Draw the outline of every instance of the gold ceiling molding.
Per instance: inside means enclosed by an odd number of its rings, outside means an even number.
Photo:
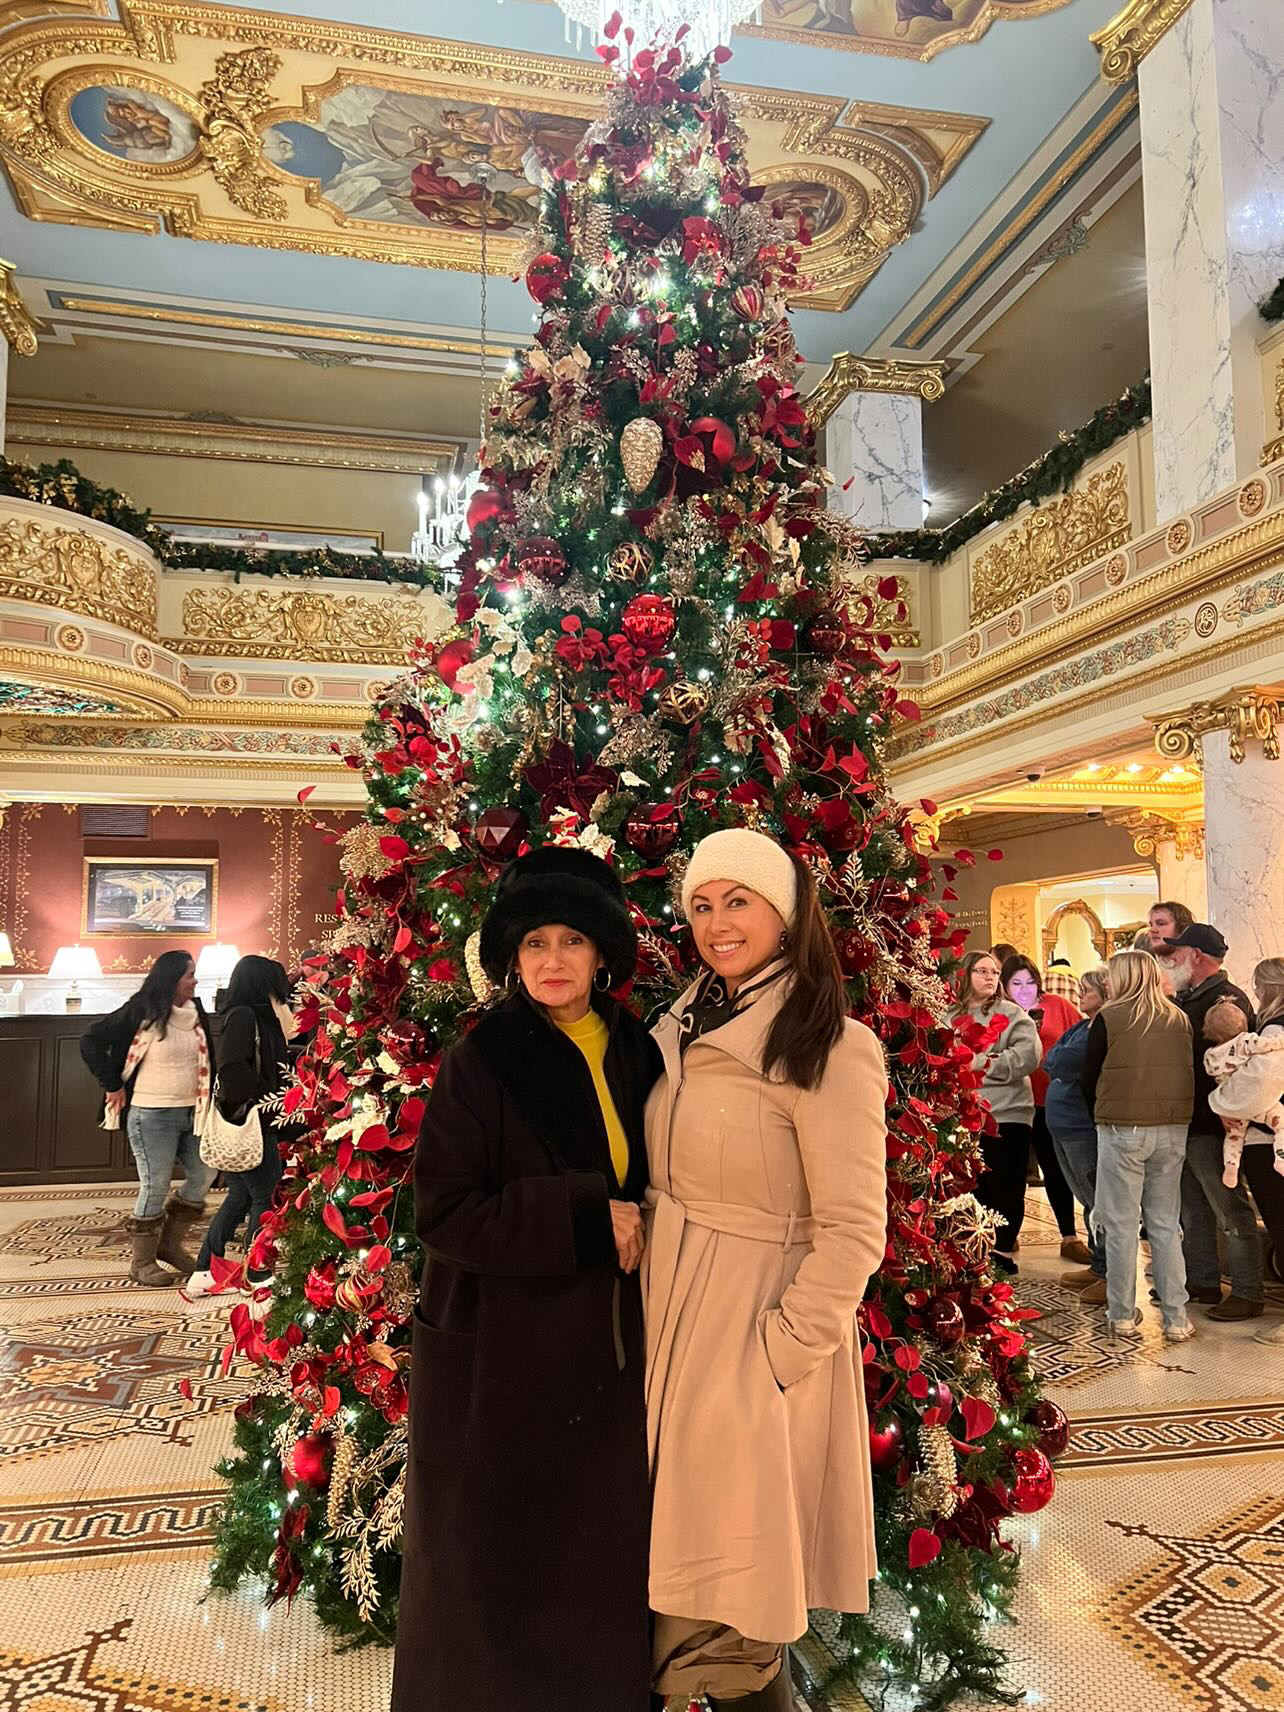
[[[33,219],[143,232],[164,229],[180,237],[475,272],[481,249],[473,204],[465,208],[475,162],[532,142],[546,120],[539,147],[561,152],[597,114],[608,79],[604,69],[573,60],[181,0],[139,0],[114,21],[57,16],[31,25],[0,46],[0,150],[22,210]],[[989,122],[986,118],[731,86],[749,130],[752,159],[790,158],[791,173],[771,169],[807,210],[819,200],[828,220],[813,249],[818,288],[805,300],[815,308],[844,309],[894,245],[909,236],[926,193],[934,196]],[[268,155],[264,133],[282,123],[310,124],[330,141],[324,102],[362,84],[386,94],[460,105],[430,137],[442,178],[419,222],[396,203],[411,193],[389,186],[392,219],[339,206],[319,179],[286,169],[293,155]],[[137,125],[144,140],[121,142],[104,120],[90,136],[71,117],[76,97],[89,87],[114,84],[138,92],[123,123]],[[519,173],[508,229],[491,226],[489,266],[497,275],[514,271],[525,245],[531,207],[529,187]],[[441,188],[454,174],[465,193]],[[354,172],[367,162],[340,152]],[[567,136],[555,135],[558,119],[571,122]]]
[[[151,417],[104,411],[86,411],[23,403],[10,405],[6,430],[11,443],[27,446],[106,450],[420,476],[450,467],[459,449],[454,442],[305,428],[281,428],[248,423],[205,422],[172,417]]]
[[[34,356],[38,348],[37,328],[39,324],[24,302],[16,282],[14,265],[0,258],[0,335],[19,356]]]
[[[182,606],[183,637],[170,644],[181,653],[259,659],[401,665],[415,639],[439,631],[451,616],[438,596],[391,595],[373,598],[297,589],[284,591],[223,588],[189,590]]]
[[[1018,212],[1001,220],[999,233],[985,250],[939,300],[932,304],[926,312],[897,342],[908,348],[918,348],[1005,254],[1011,251],[1021,237],[1078,174],[1084,165],[1123,124],[1129,121],[1138,104],[1138,93],[1135,87],[1127,92],[1079,146]]]
[[[856,27],[853,4],[833,3],[825,9],[834,28],[822,31],[808,26],[818,9],[812,5],[801,6],[798,0],[765,0],[762,24],[737,25],[738,34],[919,61],[927,61],[946,49],[978,41],[998,19],[1022,20],[1050,13],[1067,4],[1070,0],[979,0],[956,0],[953,9],[942,8],[951,28],[936,30],[925,40],[911,41],[909,32],[913,20],[906,20],[904,33],[881,34],[875,29]],[[809,23],[793,24],[789,19],[801,11]],[[898,22],[888,28],[899,32],[901,21],[897,13]],[[956,26],[952,19],[960,14],[964,15]]]
[[[841,401],[851,392],[864,391],[917,396],[926,402],[936,401],[944,395],[945,363],[859,357],[846,352],[835,355],[828,371],[804,401],[813,428],[821,428]]]
[[[1091,35],[1090,40],[1101,54],[1101,75],[1110,83],[1124,82],[1135,76],[1139,63],[1188,9],[1193,0],[1129,0],[1122,10],[1101,30]]]
[[[142,637],[156,637],[158,570],[155,562],[143,548],[135,551],[80,528],[50,525],[22,515],[0,521],[0,595],[93,617],[128,628]]]
[[[480,339],[454,338],[378,330],[327,323],[171,308],[123,299],[85,298],[60,294],[55,319],[60,315],[90,315],[170,325],[288,338],[468,356],[475,360],[480,354]],[[512,354],[512,343],[486,342],[485,356],[506,359]]]
[[[1155,747],[1160,755],[1170,760],[1197,757],[1202,767],[1202,740],[1209,732],[1223,730],[1228,732],[1230,759],[1237,764],[1244,762],[1248,741],[1261,743],[1264,758],[1278,761],[1280,754],[1279,729],[1281,714],[1278,692],[1268,687],[1234,691],[1214,701],[1200,700],[1178,713],[1149,717],[1155,728]]]
[[[1131,833],[1135,853],[1146,858],[1156,858],[1161,844],[1172,844],[1174,857],[1180,861],[1188,856],[1201,861],[1204,856],[1205,827],[1201,820],[1180,818],[1151,810],[1141,810],[1106,817],[1111,824],[1119,825]]]
[[[1131,537],[1130,500],[1125,463],[1120,460],[1093,472],[1086,482],[1057,499],[1035,505],[1016,525],[976,556],[970,567],[970,622],[974,625],[1014,606],[1124,543]]]
[[[156,720],[185,712],[188,701],[183,691],[148,672],[55,649],[0,644],[0,674],[38,685],[83,688],[100,695],[122,709],[124,717]]]

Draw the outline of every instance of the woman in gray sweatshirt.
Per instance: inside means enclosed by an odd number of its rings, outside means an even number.
[[[983,1168],[975,1190],[978,1199],[1001,1217],[992,1259],[997,1272],[1016,1274],[1015,1246],[1023,1223],[1026,1179],[1035,1107],[1030,1078],[1041,1062],[1041,1049],[1035,1024],[1025,1011],[1000,995],[1000,964],[988,951],[972,951],[963,959],[954,1017],[956,1030],[967,1021],[984,1029],[997,1018],[1005,1019],[1003,1030],[987,1049],[974,1053],[973,1068],[982,1072],[980,1096],[989,1107],[996,1130],[980,1137]]]

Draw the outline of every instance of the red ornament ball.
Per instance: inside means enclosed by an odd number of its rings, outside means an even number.
[[[449,688],[454,689],[457,676],[462,667],[473,659],[475,649],[471,639],[466,638],[450,642],[438,652],[436,663],[438,672],[443,681]]]
[[[297,1440],[288,1453],[283,1464],[283,1472],[293,1481],[316,1488],[323,1488],[328,1480],[331,1449],[331,1440],[329,1434],[312,1434]]]
[[[884,1472],[894,1467],[900,1459],[905,1443],[904,1429],[899,1419],[892,1417],[882,1429],[872,1419],[869,1425],[870,1454],[872,1467],[875,1472]]]
[[[1021,1514],[1037,1513],[1050,1502],[1055,1490],[1055,1475],[1047,1457],[1041,1450],[1022,1448],[1013,1452],[1012,1463],[1014,1477],[1009,1487],[1013,1508]]]
[[[521,574],[532,576],[550,586],[556,586],[565,581],[570,569],[566,554],[558,541],[551,537],[538,536],[528,538],[517,543],[512,551],[513,562]]]
[[[765,295],[760,287],[750,282],[737,287],[731,294],[731,305],[737,316],[744,321],[755,321],[761,318],[765,305]]]
[[[856,929],[839,929],[834,934],[834,943],[844,975],[853,976],[871,968],[877,960],[877,951]]]
[[[1026,1422],[1038,1432],[1038,1449],[1048,1460],[1053,1460],[1064,1451],[1068,1443],[1070,1427],[1067,1415],[1058,1405],[1047,1399],[1042,1399],[1031,1407],[1025,1417]]]
[[[801,636],[803,644],[812,652],[826,658],[833,658],[841,652],[848,640],[847,627],[841,615],[831,608],[824,608],[813,615],[803,626]]]
[[[666,646],[672,636],[676,621],[673,606],[669,600],[657,594],[645,593],[632,597],[621,612],[621,625],[626,635],[635,645],[649,653],[658,653]]]
[[[522,810],[498,807],[483,811],[474,822],[474,835],[478,851],[490,861],[506,862],[515,857],[529,829],[529,822]]]
[[[680,822],[676,806],[671,803],[642,803],[633,809],[626,818],[624,828],[626,843],[644,860],[651,863],[661,861],[676,845],[680,831]]]
[[[541,305],[560,297],[569,279],[570,271],[569,264],[555,253],[546,251],[536,256],[531,262],[526,273],[526,284],[532,298]]]
[[[947,1296],[935,1296],[927,1302],[922,1311],[925,1327],[937,1343],[945,1347],[952,1347],[962,1339],[966,1330],[963,1312],[957,1299]]]

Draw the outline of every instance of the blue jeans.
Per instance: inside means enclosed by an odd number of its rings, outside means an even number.
[[[1053,1142],[1062,1173],[1074,1198],[1083,1206],[1089,1246],[1092,1252],[1092,1269],[1101,1279],[1106,1276],[1107,1266],[1104,1232],[1094,1213],[1097,1192],[1096,1185],[1098,1143],[1096,1131],[1076,1131],[1052,1130]]]
[[[136,1218],[152,1218],[161,1214],[168,1194],[176,1161],[183,1167],[184,1179],[179,1193],[183,1199],[195,1204],[201,1204],[215,1174],[199,1158],[199,1139],[193,1129],[194,1108],[153,1108],[130,1105],[127,1121],[127,1135],[138,1173],[140,1187],[134,1210]]]
[[[1166,1328],[1187,1324],[1187,1289],[1180,1225],[1182,1172],[1187,1139],[1185,1125],[1136,1126],[1099,1123],[1095,1215],[1104,1228],[1107,1264],[1107,1314],[1110,1322],[1131,1323],[1135,1309],[1139,1222],[1143,1217],[1150,1243],[1153,1278]]]
[[[1255,1211],[1242,1182],[1231,1190],[1222,1181],[1222,1136],[1191,1135],[1188,1141],[1182,1183],[1182,1213],[1183,1245],[1189,1282],[1192,1288],[1220,1289],[1221,1274],[1216,1235],[1221,1231],[1233,1296],[1258,1303],[1264,1300],[1263,1261]]]
[[[282,1174],[280,1150],[269,1134],[264,1137],[264,1155],[259,1165],[248,1171],[224,1173],[229,1188],[223,1203],[212,1219],[197,1261],[197,1271],[208,1271],[211,1255],[223,1258],[227,1243],[243,1217],[249,1213],[246,1242],[247,1250],[252,1243],[261,1218],[271,1203],[274,1190]]]

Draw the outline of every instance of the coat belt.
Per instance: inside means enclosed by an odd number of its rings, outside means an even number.
[[[813,1243],[817,1223],[811,1215],[780,1214],[758,1207],[722,1202],[684,1202],[654,1186],[647,1191],[646,1200],[649,1222],[645,1260],[646,1270],[647,1334],[646,1378],[649,1449],[654,1458],[662,1392],[681,1304],[675,1297],[676,1276],[685,1227],[691,1225],[741,1239],[771,1244],[784,1250]]]

